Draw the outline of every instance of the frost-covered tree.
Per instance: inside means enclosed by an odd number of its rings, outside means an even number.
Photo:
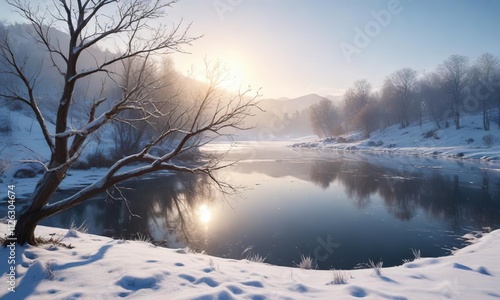
[[[439,66],[447,91],[451,105],[451,110],[454,120],[456,129],[460,129],[460,111],[468,91],[470,80],[470,71],[469,60],[466,56],[460,55],[452,55]]]
[[[417,80],[417,72],[410,68],[403,68],[388,76],[385,81],[384,90],[388,90],[384,94],[388,95],[393,94],[388,98],[393,101],[388,101],[390,108],[394,111],[394,115],[396,115],[402,128],[409,126],[411,109],[416,98]]]
[[[310,106],[309,111],[309,116],[313,131],[319,136],[321,136],[329,138],[333,137],[335,129],[338,124],[339,117],[337,112],[332,102],[325,98],[319,102]]]
[[[359,122],[363,120],[359,115],[365,106],[372,101],[373,97],[372,88],[371,84],[365,79],[361,79],[354,82],[353,87],[349,88],[344,95],[344,105],[345,115],[349,123],[353,124],[356,129],[364,130],[364,125]]]
[[[426,112],[429,116],[435,123],[437,128],[441,129],[440,121],[444,119],[446,123],[445,126],[448,127],[448,121],[445,117],[445,113],[448,108],[448,104],[446,100],[446,90],[443,81],[443,79],[439,73],[435,72],[431,72],[424,75],[419,81],[419,89],[418,96],[421,100]]]
[[[482,103],[483,117],[483,127],[485,131],[488,131],[490,127],[489,112],[488,110],[489,104],[496,96],[496,89],[494,85],[495,75],[496,77],[500,65],[498,58],[490,53],[484,53],[477,59],[472,68],[471,73],[471,91],[475,98]]]
[[[189,109],[174,105],[167,109],[161,109],[152,101],[154,92],[167,83],[157,80],[148,69],[152,60],[169,53],[183,51],[181,47],[188,45],[197,38],[187,36],[188,25],[184,30],[181,23],[172,27],[159,24],[166,16],[166,12],[175,1],[166,2],[161,0],[144,1],[140,0],[121,1],[109,0],[55,0],[46,6],[22,0],[6,0],[8,4],[16,10],[34,28],[31,37],[47,50],[50,62],[61,76],[62,87],[57,95],[55,133],[49,130],[36,93],[41,77],[35,68],[28,68],[26,57],[19,57],[13,41],[6,35],[1,43],[0,50],[9,75],[17,80],[17,86],[4,88],[1,96],[10,101],[18,101],[28,106],[34,114],[51,154],[49,162],[41,162],[46,170],[34,189],[28,202],[19,217],[13,235],[19,244],[36,244],[34,233],[35,227],[43,219],[75,206],[125,180],[161,170],[206,174],[222,189],[232,187],[214,178],[214,171],[224,166],[215,158],[193,167],[175,164],[173,160],[180,155],[206,142],[204,134],[225,134],[227,128],[241,129],[245,126],[244,120],[256,105],[254,98],[246,96],[244,92],[225,100],[218,87],[222,78],[220,66],[207,64],[207,83],[204,90],[191,100]],[[103,177],[74,194],[56,202],[50,202],[53,196],[89,141],[98,130],[106,126],[111,126],[123,112],[138,112],[132,117],[147,120],[163,119],[162,125],[139,150],[115,161]],[[86,120],[76,128],[69,117],[74,101],[75,88],[81,80],[101,80],[103,74],[114,83],[118,91],[116,98],[110,100],[104,91],[100,96],[84,99],[89,104]],[[93,47],[109,45],[110,41],[116,45],[116,51],[91,64],[81,64],[82,57],[89,54]],[[66,41],[50,38],[51,28],[65,28],[70,38]],[[171,147],[160,152],[157,146],[173,135],[177,137]],[[121,122],[132,122],[125,118]],[[134,68],[126,68],[132,64]]]

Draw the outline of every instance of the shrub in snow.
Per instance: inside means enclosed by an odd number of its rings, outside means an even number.
[[[482,232],[485,233],[490,233],[492,229],[490,228],[492,227],[482,227]]]
[[[421,258],[421,252],[420,250],[412,249],[411,249],[413,256],[414,254],[414,259],[417,260]]]
[[[299,268],[304,269],[316,269],[317,266],[312,257],[308,256],[301,255],[301,260],[298,266]]]
[[[149,243],[151,242],[151,238],[147,236],[146,235],[139,232],[135,235],[137,236],[132,240],[137,241]]]
[[[16,171],[13,176],[15,178],[32,178],[36,176],[36,172],[34,170],[30,169],[20,169]]]
[[[27,163],[29,164],[24,164],[17,169],[14,173],[14,178],[32,178],[36,176],[38,174],[43,174],[45,171],[44,167],[41,166],[41,164],[33,163]]]
[[[0,117],[0,134],[2,134],[9,135],[12,131],[12,122],[10,116],[10,115],[5,114],[1,114]]]
[[[494,139],[492,135],[490,134],[483,136],[483,142],[484,142],[486,146],[491,147],[493,145]]]
[[[81,225],[77,227],[73,220],[70,226],[70,231],[74,231],[82,233],[88,233],[89,228],[86,223],[86,221],[83,221]]]
[[[345,272],[341,270],[334,270],[333,273],[333,280],[329,283],[332,284],[336,285],[343,284],[347,284],[349,280],[350,276]]]
[[[384,143],[384,142],[380,140],[376,142],[372,140],[370,140],[367,145],[371,147],[378,147],[383,145]]]
[[[52,280],[54,280],[55,277],[53,269],[53,264],[55,261],[56,260],[51,260],[45,263],[45,272],[47,276],[47,279]]]
[[[209,265],[212,271],[218,271],[219,269],[219,264],[215,264],[214,260],[211,257],[209,260]]]
[[[103,150],[97,148],[94,152],[87,155],[88,166],[86,166],[87,168],[94,167],[108,167],[112,166],[115,161],[106,155]]]
[[[381,275],[381,271],[383,264],[382,260],[375,264],[370,258],[369,262],[369,266],[374,270],[376,275],[379,276]]]
[[[264,263],[267,257],[264,257],[258,254],[251,254],[247,256],[246,259],[253,262]]]
[[[422,134],[424,138],[428,138],[435,137],[435,134],[436,130],[434,129],[435,130],[430,130]]]
[[[412,249],[411,250],[414,257],[413,261],[416,260],[420,259],[421,257],[421,252],[420,250]],[[403,259],[403,262],[404,264],[412,262],[412,260],[410,259]]]
[[[87,170],[91,168],[91,166],[88,162],[79,160],[77,160],[72,166],[74,169],[79,170]]]
[[[267,257],[264,257],[258,254],[255,254],[252,252],[253,246],[248,246],[242,253],[241,255],[247,260],[254,262],[256,262],[263,263]]]
[[[3,134],[8,135],[12,132],[12,128],[10,124],[9,123],[5,123],[0,120],[0,133]]]

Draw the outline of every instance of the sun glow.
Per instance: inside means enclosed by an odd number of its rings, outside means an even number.
[[[221,61],[222,65],[227,71],[227,80],[224,84],[225,88],[233,90],[238,90],[247,87],[244,85],[248,85],[250,80],[251,69],[250,65],[246,62],[244,58],[239,57],[235,56],[229,56],[222,60]]]
[[[212,215],[211,210],[209,206],[205,204],[203,204],[198,207],[198,215],[200,222],[206,224],[210,222],[212,218]]]
[[[219,54],[220,55],[207,56],[204,61],[200,61],[195,65],[191,65],[191,68],[188,70],[187,75],[194,79],[202,82],[209,83],[211,79],[207,78],[207,73],[204,64],[208,63],[210,67],[217,67],[220,76],[219,78],[218,87],[228,91],[237,92],[246,90],[249,86],[254,84],[252,76],[252,66],[244,56],[230,52],[223,55]]]

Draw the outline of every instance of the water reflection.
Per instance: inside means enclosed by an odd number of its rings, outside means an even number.
[[[481,176],[481,184],[471,183],[465,180],[460,180],[460,175],[443,174],[441,170],[432,170],[426,174],[419,169],[409,170],[395,170],[372,164],[366,161],[320,161],[313,162],[310,172],[310,180],[323,189],[327,188],[333,183],[337,181],[344,186],[345,192],[358,208],[362,208],[368,206],[372,197],[377,196],[382,198],[388,212],[399,220],[411,220],[420,209],[433,218],[450,220],[453,228],[459,228],[473,221],[475,226],[488,226],[494,221],[498,221],[497,211],[488,208],[499,206],[498,188],[499,180],[497,175],[497,183],[495,187],[490,186],[488,171],[476,172],[474,176]],[[471,178],[471,174],[464,174],[463,177]]]
[[[188,244],[193,248],[203,248],[204,239],[201,224],[208,224],[211,219],[210,205],[215,197],[208,178],[204,176],[189,174],[175,174],[177,175],[152,178],[145,178],[126,182],[116,188],[109,190],[107,194],[96,197],[94,201],[87,202],[77,209],[67,211],[48,219],[43,225],[66,227],[72,221],[78,224],[84,221],[91,225],[91,232],[116,238],[133,239],[141,235],[149,237],[165,246],[174,247],[182,247]],[[64,193],[60,193],[59,198],[63,197]]]
[[[425,165],[429,162],[402,167],[389,161],[378,163],[369,160],[332,158],[328,159],[262,161],[246,161],[223,172],[238,185],[245,185],[249,188],[243,191],[244,201],[227,203],[216,209],[213,203],[221,203],[219,194],[214,191],[211,181],[206,176],[184,174],[142,179],[128,182],[119,190],[114,190],[80,206],[52,217],[42,224],[67,228],[72,220],[78,224],[86,220],[92,233],[103,234],[118,238],[133,239],[140,233],[167,247],[183,247],[187,245],[196,250],[219,256],[241,258],[242,251],[253,244],[256,253],[268,257],[268,263],[293,266],[297,262],[299,254],[312,254],[317,246],[317,239],[334,236],[335,242],[342,245],[329,260],[321,263],[320,268],[351,268],[357,263],[380,259],[383,255],[384,265],[395,265],[408,256],[410,248],[420,248],[425,255],[443,255],[448,253],[441,249],[459,246],[455,241],[457,235],[485,227],[500,228],[500,174],[466,165],[455,165],[450,169]],[[393,244],[396,236],[398,244]]]

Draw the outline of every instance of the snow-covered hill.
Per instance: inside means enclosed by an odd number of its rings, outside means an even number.
[[[457,131],[453,126],[437,129],[434,122],[426,122],[421,125],[415,124],[401,130],[397,124],[383,130],[379,130],[371,134],[370,138],[362,138],[362,134],[358,132],[334,139],[326,139],[296,143],[291,147],[302,148],[309,148],[330,149],[350,151],[366,151],[389,154],[396,154],[443,157],[448,158],[473,159],[492,161],[500,160],[500,131],[495,124],[491,124],[491,129],[485,132],[482,127],[482,115],[469,115],[461,118],[462,127]]]

